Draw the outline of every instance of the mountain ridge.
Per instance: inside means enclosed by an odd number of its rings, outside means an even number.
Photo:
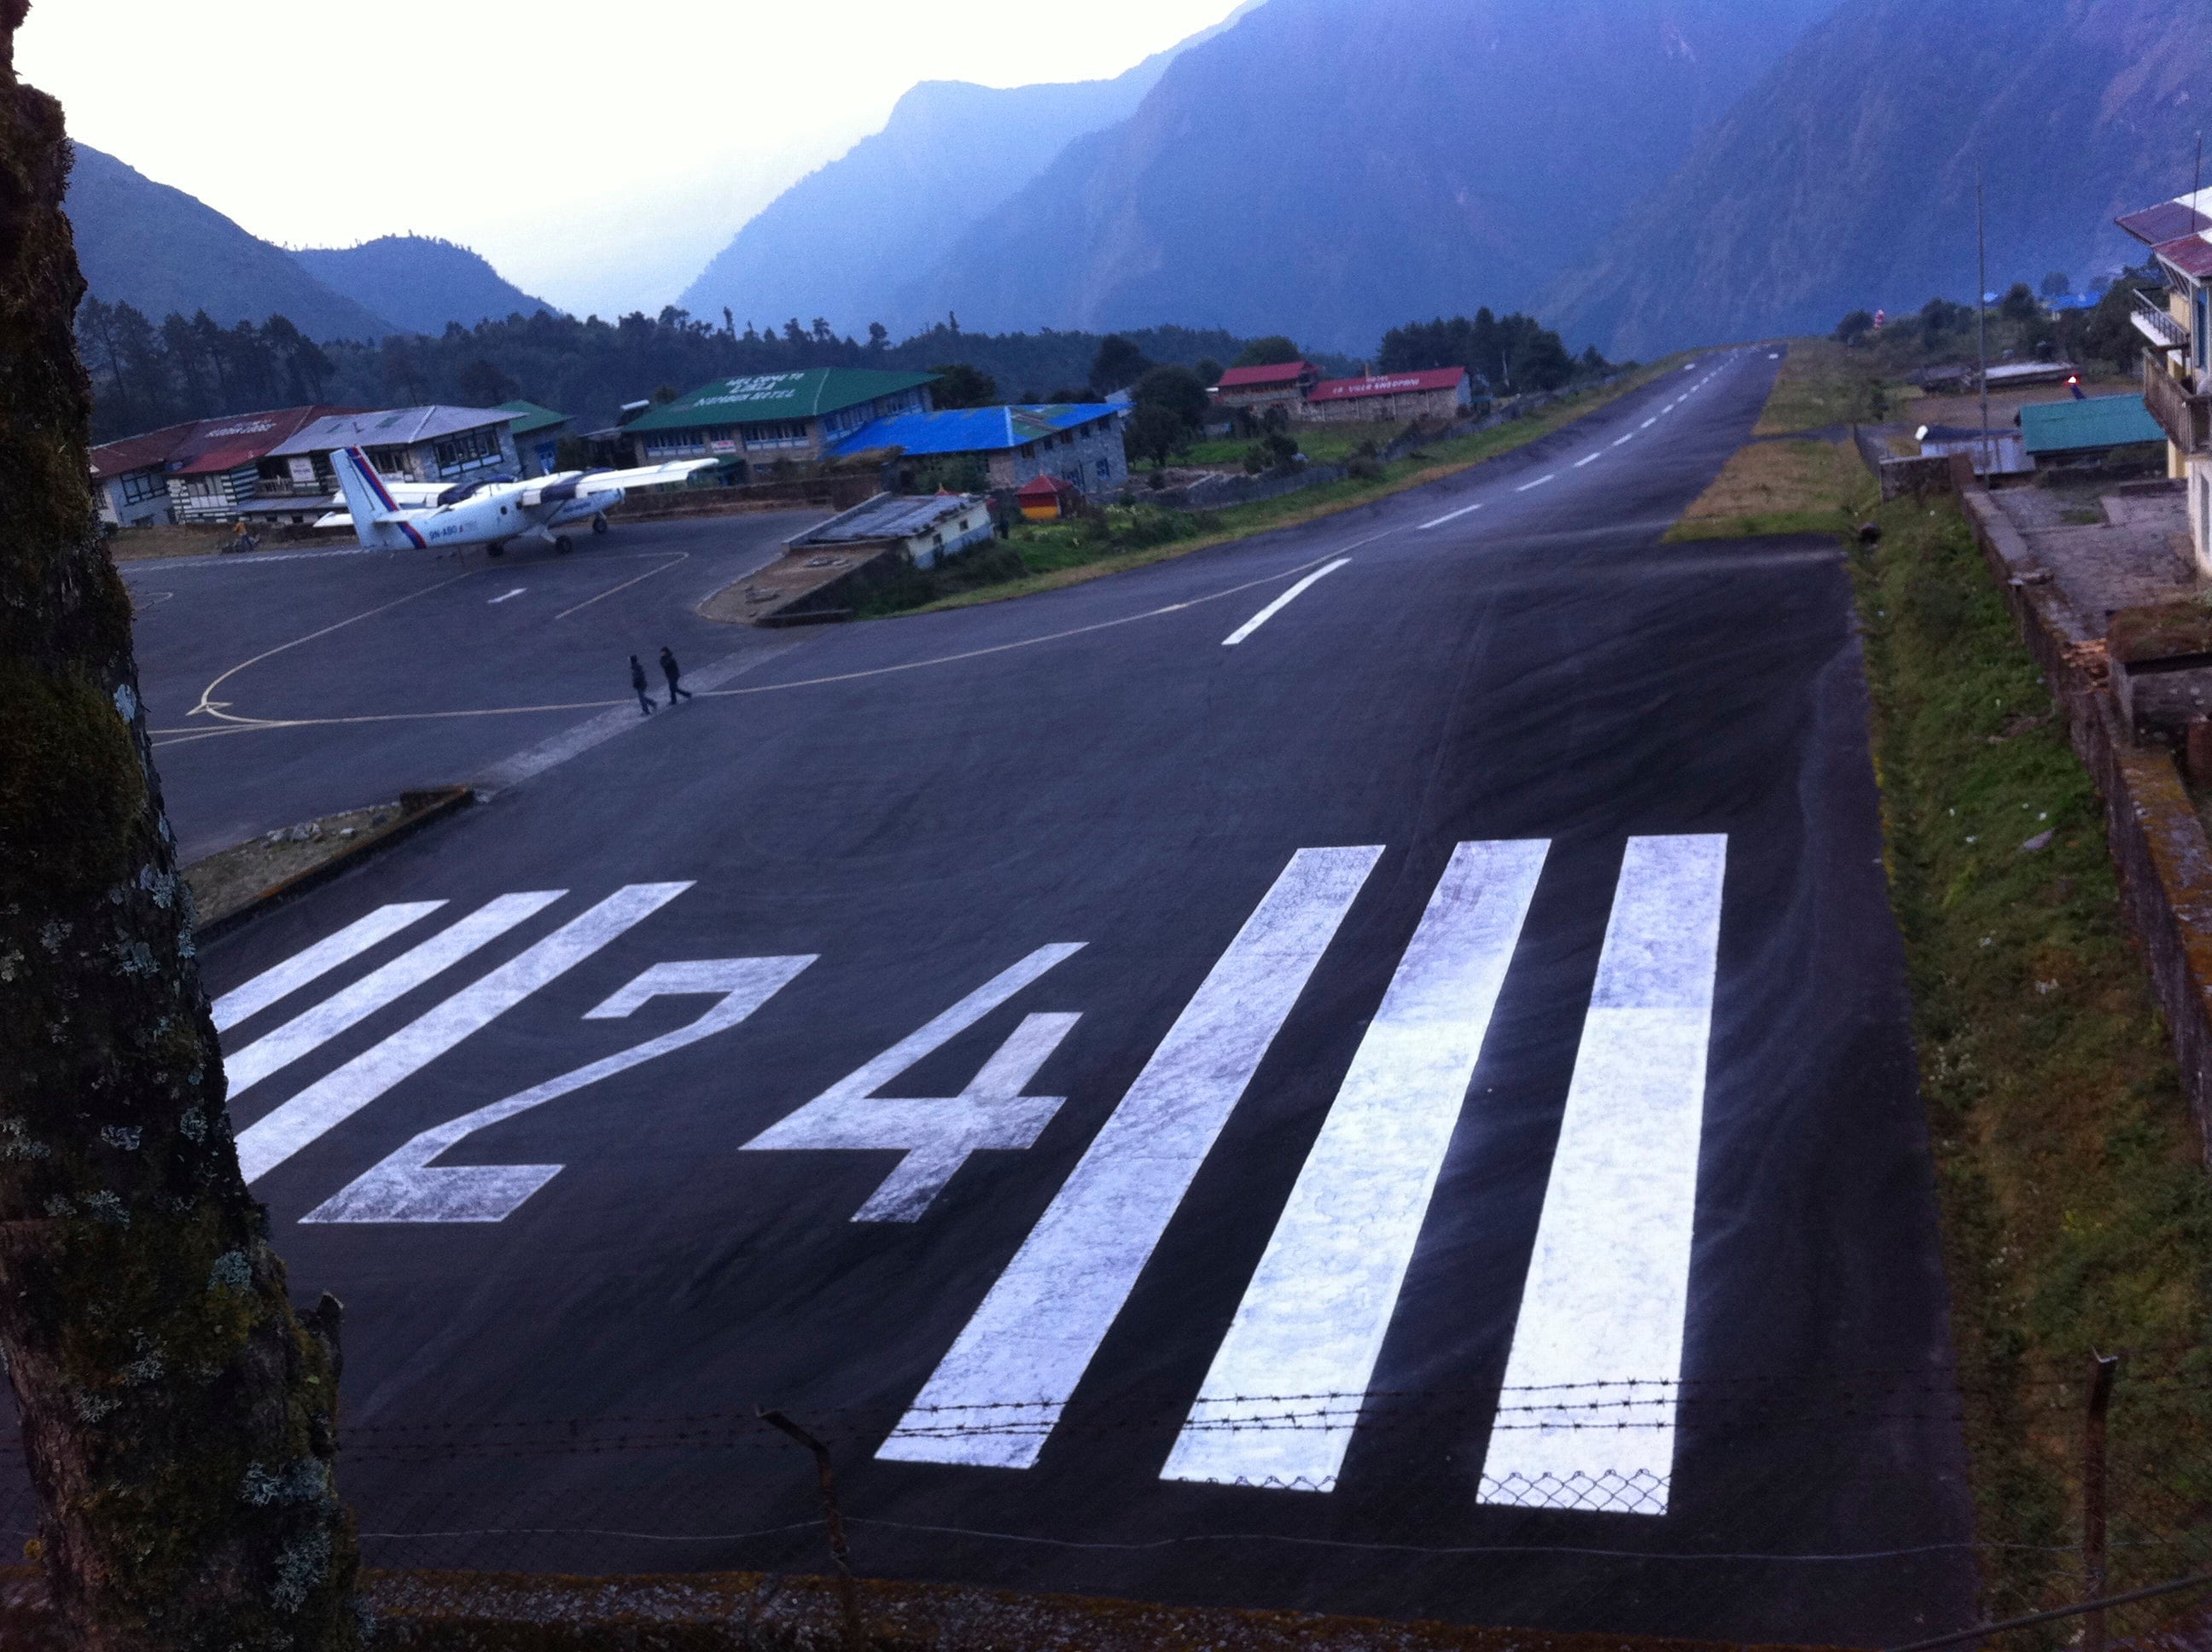
[[[555,305],[532,296],[501,277],[488,260],[465,246],[431,237],[389,235],[350,247],[295,250],[289,255],[321,283],[392,321],[399,331],[435,334],[451,322],[471,327],[482,319],[505,319],[509,314],[562,313]]]

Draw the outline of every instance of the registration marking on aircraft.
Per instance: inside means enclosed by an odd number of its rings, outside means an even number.
[[[1367,1392],[1549,849],[1546,841],[1464,842],[1454,852],[1306,1161],[1161,1477],[1170,1479],[1260,1485],[1321,1492],[1334,1491]],[[1247,1398],[1267,1394],[1331,1395],[1321,1415],[1285,1424],[1283,1400]]]
[[[1628,844],[1570,1090],[1504,1381],[1515,1421],[1492,1431],[1477,1497],[1485,1505],[1580,1508],[1599,1495],[1617,1512],[1662,1516],[1668,1511],[1728,839],[1722,835],[1634,837]],[[1557,1407],[1519,1397],[1548,1393],[1563,1397]],[[1589,1428],[1594,1405],[1605,1405],[1603,1429]]]
[[[1425,531],[1445,525],[1485,507],[1485,501],[1469,505],[1423,524],[1417,531]]]
[[[526,587],[519,587],[507,592],[501,596],[490,599],[486,605],[498,605],[526,593]]]
[[[1517,489],[1516,492],[1524,493],[1556,480],[1556,473],[1548,474]]]
[[[1019,1469],[1032,1467],[1197,1175],[1383,852],[1376,847],[1300,849],[1215,965],[878,1454],[880,1459]]]
[[[1250,620],[1224,640],[1223,647],[1235,647],[1243,643],[1290,604],[1323,578],[1347,565],[1349,558],[1339,558],[1303,579],[1269,604]]]

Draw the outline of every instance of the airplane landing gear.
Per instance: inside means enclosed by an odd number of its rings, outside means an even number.
[[[609,531],[609,523],[605,514],[601,513],[593,517],[592,525],[592,531],[595,535],[604,535]]]
[[[556,554],[565,556],[572,553],[574,548],[573,541],[566,536],[559,536],[555,539],[554,548]]]

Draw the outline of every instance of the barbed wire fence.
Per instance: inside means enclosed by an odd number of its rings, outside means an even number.
[[[1659,1522],[1611,1523],[1554,1542],[1483,1541],[1459,1472],[1361,1494],[1357,1538],[1267,1524],[1174,1532],[981,1530],[907,1519],[852,1497],[849,1480],[895,1429],[905,1438],[977,1442],[1039,1433],[1034,1404],[921,1409],[901,1405],[354,1425],[342,1430],[341,1486],[358,1514],[366,1561],[397,1571],[557,1573],[769,1570],[850,1579],[873,1546],[945,1541],[1127,1557],[1206,1546],[1231,1552],[1337,1551],[1438,1564],[1578,1558],[1672,1572],[1684,1591],[1707,1588],[1729,1568],[1848,1570],[1857,1589],[1904,1588],[1928,1564],[1973,1565],[1983,1625],[2032,1619],[1996,1637],[2004,1648],[2212,1649],[2212,1587],[2191,1583],[2212,1570],[2212,1351],[2194,1348],[2118,1360],[2014,1364],[1991,1371],[1869,1370],[1792,1379],[1742,1376],[1672,1382],[1599,1382],[1547,1388],[1413,1388],[1349,1394],[1263,1394],[1172,1404],[1092,1406],[1056,1419],[1053,1436],[1144,1446],[1181,1433],[1409,1435],[1424,1447],[1525,1433],[1574,1437],[1578,1462],[1603,1462],[1603,1442],[1668,1429],[1695,1442],[1686,1468],[1716,1442],[1796,1447],[1810,1436],[1841,1466],[1876,1439],[1958,1440],[1983,1453],[1978,1528],[1947,1540],[1841,1554],[1683,1546]],[[1650,1513],[1668,1490],[1645,1468],[1483,1479],[1479,1503],[1610,1515]],[[37,1523],[13,1431],[0,1446],[0,1532],[20,1546]],[[729,1511],[772,1505],[790,1518],[732,1522]],[[1649,1461],[1648,1449],[1623,1449],[1620,1461]]]

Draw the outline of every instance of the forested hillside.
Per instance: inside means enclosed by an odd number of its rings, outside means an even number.
[[[1917,310],[1933,295],[1971,300],[1976,282],[1974,197],[1977,166],[1987,173],[1992,288],[2063,271],[2081,288],[2092,274],[2142,255],[2112,217],[2189,190],[2212,76],[2212,35],[2203,0],[1847,0],[1718,125],[1662,191],[1629,216],[1595,265],[1559,285],[1547,313],[1613,353],[1652,354],[1685,343],[1827,330],[1853,309]]]
[[[374,338],[393,330],[388,319],[320,282],[285,252],[250,234],[237,224],[185,192],[154,182],[114,157],[79,143],[67,203],[80,261],[94,295],[111,303],[125,303],[149,318],[204,311],[222,326],[283,314],[312,337]]]
[[[541,308],[559,314],[557,307],[527,294],[501,276],[489,262],[471,250],[443,240],[419,236],[386,236],[350,248],[302,250],[291,255],[316,279],[390,321],[398,331],[426,334],[441,332],[451,323],[470,327],[483,320],[533,314]]]

